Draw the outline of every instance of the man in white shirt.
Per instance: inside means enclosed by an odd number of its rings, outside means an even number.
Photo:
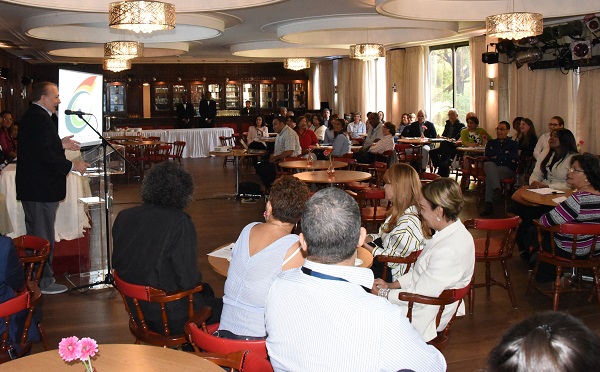
[[[540,157],[542,153],[549,148],[548,141],[550,137],[550,133],[554,130],[556,130],[564,128],[564,120],[559,116],[553,116],[548,124],[549,131],[541,135],[534,149],[533,155],[538,162],[542,160]]]
[[[275,371],[397,371],[403,369],[418,371],[446,371],[446,363],[442,354],[432,346],[427,345],[401,312],[400,308],[383,299],[366,292],[363,287],[371,288],[375,279],[370,269],[355,266],[356,248],[364,242],[366,231],[361,227],[360,212],[357,204],[348,194],[337,188],[327,188],[319,191],[307,202],[303,216],[303,232],[299,238],[302,250],[307,253],[307,260],[302,268],[283,272],[272,285],[266,302],[265,317],[269,358]]]
[[[366,134],[366,125],[361,120],[361,114],[360,112],[356,112],[355,114],[354,112],[354,121],[348,124],[348,133],[350,134],[351,138],[360,138],[361,133],[362,135]]]
[[[276,168],[275,164],[287,157],[296,157],[301,155],[302,149],[301,149],[298,136],[295,131],[288,126],[284,121],[285,117],[275,117],[272,122],[273,128],[277,135],[274,146],[274,150],[269,157],[269,161],[263,161],[255,166],[256,172],[261,179],[266,189],[270,189],[272,183],[275,179],[276,175]]]

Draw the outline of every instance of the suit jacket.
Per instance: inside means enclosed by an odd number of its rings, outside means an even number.
[[[420,125],[418,121],[416,121],[405,127],[404,131],[402,132],[402,136],[407,137],[421,137],[421,132]],[[426,128],[424,132],[424,137],[433,138],[437,137],[437,133],[433,123],[426,120],[423,124]]]
[[[460,134],[462,130],[462,129],[466,128],[466,126],[458,120],[457,120],[453,123],[448,120],[447,119],[445,126],[442,136],[448,138],[452,138],[456,140],[460,139]]]
[[[202,120],[210,119],[214,119],[216,115],[217,111],[216,106],[216,102],[213,100],[202,99],[200,102],[199,107],[199,114]]]
[[[72,162],[66,159],[61,140],[53,120],[45,109],[33,103],[22,117],[19,129],[18,163],[16,174],[16,183],[17,199],[22,201],[55,202],[63,200],[66,194],[66,176],[72,167]]]
[[[176,108],[176,112],[178,120],[178,128],[192,127],[193,121],[195,115],[195,111],[192,103],[186,102],[186,107],[184,107],[183,103],[179,103]],[[188,119],[187,124],[183,119]]]
[[[249,108],[243,107],[240,111],[240,116],[247,116],[256,115],[256,109],[255,107],[251,107]]]

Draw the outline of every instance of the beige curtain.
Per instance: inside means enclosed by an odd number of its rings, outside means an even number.
[[[404,78],[404,61],[406,50],[404,49],[398,49],[394,50],[386,51],[386,86],[391,88],[395,84],[397,88],[397,92],[392,92],[386,96],[386,105],[388,112],[386,116],[387,120],[391,121],[397,125],[400,123],[402,114],[407,111],[406,110],[405,98],[410,94],[409,90],[402,89],[405,85]]]
[[[498,120],[497,99],[497,86],[493,91],[489,90],[489,77],[488,68],[495,69],[498,67],[485,64],[481,60],[482,53],[486,52],[486,35],[476,37],[471,38],[469,42],[471,61],[471,76],[472,94],[471,105],[472,109],[477,115],[480,122],[480,126],[490,133],[495,133],[494,129]],[[495,79],[496,85],[498,84],[498,79]],[[467,113],[459,113],[464,116]]]
[[[404,60],[404,85],[400,88],[405,92],[404,96],[403,109],[406,112],[415,112],[426,107],[426,98],[425,100],[426,85],[425,50],[422,46],[407,48]]]
[[[327,61],[323,61],[319,63],[319,87],[320,95],[319,102],[329,102],[330,107],[333,113],[338,113],[337,109],[334,105],[334,78],[333,63],[332,59]],[[317,110],[319,107],[317,105]]]
[[[589,152],[593,154],[600,154],[600,145],[597,143],[600,138],[600,96],[598,93],[598,88],[600,85],[600,69],[580,73],[580,83],[577,95],[577,132],[575,133],[577,142],[583,140],[582,151]]]
[[[567,129],[573,129],[573,123],[569,124],[568,119],[573,117],[572,112],[572,103],[571,94],[572,90],[571,77],[572,72],[565,74],[558,69],[547,69],[530,71],[527,66],[517,69],[515,64],[511,64],[508,71],[515,78],[508,78],[512,87],[517,87],[514,90],[515,94],[511,96],[511,117],[505,120],[511,122],[514,117],[521,116],[530,118],[534,123],[538,137],[549,129],[547,125],[549,119],[553,116],[558,115],[565,118]]]
[[[367,63],[359,60],[352,60],[348,58],[338,60],[338,79],[337,83],[338,99],[338,114],[340,115],[358,111],[362,112],[363,120],[367,110],[366,103],[366,94],[368,93],[366,87],[366,82],[368,78],[367,69]]]

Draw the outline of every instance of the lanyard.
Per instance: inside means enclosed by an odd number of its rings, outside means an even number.
[[[321,273],[305,267],[300,268],[304,274],[322,279],[340,281],[348,282],[348,281],[342,278],[337,277]]]

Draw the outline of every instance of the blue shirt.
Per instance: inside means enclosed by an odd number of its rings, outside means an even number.
[[[517,168],[518,154],[518,143],[509,138],[502,141],[495,139],[488,141],[485,151],[485,156],[487,157],[498,166],[507,166],[513,171]]]

